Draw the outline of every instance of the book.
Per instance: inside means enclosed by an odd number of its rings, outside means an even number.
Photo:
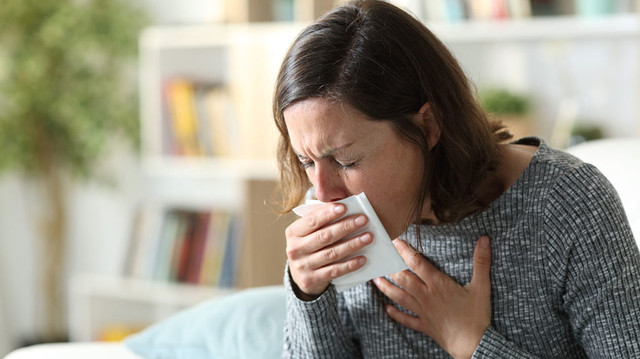
[[[125,276],[141,278],[149,278],[152,272],[152,267],[154,260],[154,254],[157,249],[157,238],[160,234],[163,220],[163,213],[157,204],[147,203],[138,207],[132,227],[132,232],[127,253],[124,272]]]
[[[173,208],[158,209],[154,207],[154,211],[141,211],[133,232],[125,267],[125,274],[140,278],[166,282],[187,283],[201,285],[230,287],[235,285],[242,233],[241,222],[238,216],[226,211],[215,210],[207,211]]]
[[[212,286],[218,286],[220,279],[225,252],[225,249],[227,245],[230,215],[223,212],[214,212],[211,216],[209,227],[209,232],[207,238],[203,255],[203,260],[201,268],[201,275],[197,283]]]
[[[199,213],[195,212],[184,212],[182,215],[182,219],[185,229],[176,240],[173,250],[171,268],[171,275],[170,277],[172,281],[184,283],[187,282],[187,275],[188,263],[193,247],[194,238],[198,223],[197,221]]]
[[[198,284],[200,276],[206,243],[207,237],[210,230],[210,224],[211,212],[202,212],[197,215],[197,222],[196,227],[193,233],[193,238],[186,266],[185,282],[194,284]]]
[[[236,217],[229,217],[228,229],[226,235],[227,239],[226,240],[227,244],[225,248],[218,287],[233,287],[236,281],[238,261],[242,245],[242,222],[240,218]]]
[[[174,154],[185,156],[200,156],[202,152],[198,138],[197,112],[195,107],[194,86],[190,81],[179,78],[170,80],[165,87],[167,94],[167,102],[172,132]]]
[[[175,210],[171,210],[166,213],[163,223],[162,229],[154,259],[153,264],[152,278],[159,281],[172,281],[171,271],[171,267],[175,245],[179,237],[183,236],[186,228],[182,213]]]
[[[452,22],[464,20],[466,16],[465,0],[434,0],[425,2],[426,12],[426,17],[428,21],[445,21]]]
[[[207,116],[201,121],[209,123],[207,127],[209,131],[207,134],[213,144],[212,149],[213,156],[226,157],[233,156],[239,153],[241,145],[241,139],[238,126],[229,93],[224,87],[212,87],[204,94],[203,105],[206,111],[202,112]]]
[[[212,156],[216,155],[213,141],[210,117],[207,103],[207,96],[210,90],[211,92],[210,86],[201,85],[195,86],[194,95],[194,104],[196,112],[197,132],[197,140],[203,156]]]
[[[516,19],[527,18],[531,16],[531,4],[530,0],[508,0],[508,12],[510,17]]]

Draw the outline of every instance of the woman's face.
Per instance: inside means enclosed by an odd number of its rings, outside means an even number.
[[[323,202],[331,202],[364,192],[374,208],[382,223],[392,239],[404,232],[418,192],[423,171],[422,154],[417,147],[402,140],[396,133],[389,122],[368,120],[365,115],[347,105],[320,98],[312,98],[295,103],[283,112],[292,147],[315,190],[316,197]]]

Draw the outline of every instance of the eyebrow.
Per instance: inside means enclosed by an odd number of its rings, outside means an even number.
[[[342,149],[347,148],[353,145],[353,142],[346,144],[339,147],[331,148],[324,152],[320,157],[321,159],[325,159],[331,157],[337,152]],[[299,159],[309,159],[309,157],[305,156],[304,156],[300,154],[294,150],[294,152]]]

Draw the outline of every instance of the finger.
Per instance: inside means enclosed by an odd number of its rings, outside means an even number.
[[[491,257],[490,237],[486,236],[482,236],[478,241],[474,250],[473,265],[473,273],[470,285],[475,286],[476,284],[480,288],[486,288],[490,291],[490,279]]]
[[[395,273],[390,276],[396,284],[398,286],[408,292],[413,296],[417,298],[427,296],[427,285],[415,274],[410,271],[407,270]]]
[[[342,204],[339,203],[335,204],[330,204],[319,206],[308,214],[293,222],[287,229],[287,236],[302,237],[310,234],[329,223],[338,219],[346,212],[346,207]]]
[[[355,215],[340,220],[324,227],[316,231],[305,238],[305,247],[312,253],[335,243],[346,237],[352,232],[363,227],[368,221],[367,217],[363,215]]]
[[[316,275],[320,280],[328,282],[336,278],[359,269],[366,263],[366,257],[362,256],[358,256],[353,258],[346,261],[332,264],[321,268],[316,271]]]
[[[335,262],[338,262],[352,255],[364,247],[372,242],[372,237],[371,233],[367,232],[345,241],[340,242],[322,249],[314,253],[309,257],[308,264],[309,268],[319,268]]]
[[[422,331],[422,324],[420,318],[401,311],[396,308],[392,305],[386,305],[385,308],[387,314],[390,318],[406,327],[407,327],[416,331]]]
[[[374,279],[373,282],[380,291],[393,301],[397,303],[403,307],[413,311],[416,309],[417,300],[409,293],[403,289],[393,284],[384,278],[380,277]]]
[[[405,262],[418,276],[424,282],[428,284],[429,278],[436,276],[440,273],[431,263],[422,256],[422,254],[416,251],[404,241],[398,238],[392,241]]]

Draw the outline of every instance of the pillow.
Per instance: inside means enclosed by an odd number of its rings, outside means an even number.
[[[155,359],[167,358],[176,359],[193,359],[274,358],[281,358],[282,352],[286,294],[283,286],[253,288],[243,290],[230,295],[213,299],[178,313],[149,327],[144,330],[125,339],[125,345],[131,350],[144,358]]]

